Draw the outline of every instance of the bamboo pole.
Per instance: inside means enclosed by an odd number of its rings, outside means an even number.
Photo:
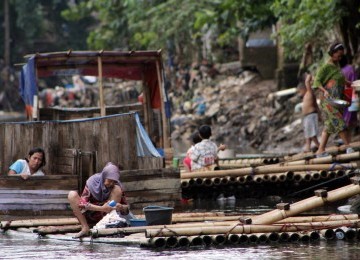
[[[266,234],[268,238],[268,241],[273,243],[278,242],[279,242],[280,238],[280,234],[277,232],[273,232]]]
[[[68,233],[79,232],[81,229],[81,225],[69,225],[65,226],[55,226],[41,227],[37,229],[34,230],[34,232],[40,234],[38,235],[56,234],[62,233],[60,234]]]
[[[166,238],[162,237],[158,237],[156,238],[150,239],[149,242],[150,245],[156,248],[165,248],[166,244]]]
[[[280,234],[279,241],[282,242],[286,242],[288,241],[290,237],[289,233],[285,232],[281,232]]]
[[[354,220],[359,219],[359,215],[357,214],[345,214],[343,215],[331,215],[311,216],[302,216],[290,217],[277,221],[276,223],[280,224],[281,223],[299,223],[318,222],[334,221],[339,220]]]
[[[184,236],[183,237],[179,237],[178,240],[178,245],[181,247],[188,247],[190,245],[190,241],[189,241],[188,237]]]
[[[163,79],[160,72],[160,64],[158,59],[156,62],[157,79],[158,78],[160,96],[161,100],[161,110],[162,118],[163,136],[164,134],[163,140],[164,148],[170,148],[170,138],[169,134],[168,123],[165,110],[165,103],[166,99]]]
[[[294,242],[298,242],[300,240],[300,236],[299,233],[295,232],[290,232],[289,235],[289,240],[287,241]]]
[[[360,186],[356,184],[351,184],[335,190],[333,190],[327,193],[327,197],[322,197],[314,196],[300,201],[290,205],[290,210],[283,210],[277,209],[261,215],[252,218],[252,224],[269,224],[291,216],[297,215],[301,213],[323,205],[328,202],[332,202],[350,197],[360,193]]]
[[[206,246],[210,246],[213,242],[212,237],[208,235],[203,235],[201,236],[200,236],[202,240],[204,245]]]
[[[239,237],[239,242],[237,243],[241,244],[244,244],[248,242],[248,236],[245,234],[241,234]]]
[[[230,234],[228,238],[228,241],[229,243],[235,245],[233,244],[238,244],[239,242],[240,237],[239,236],[238,234]]]
[[[39,219],[23,220],[3,221],[0,222],[0,228],[4,229],[7,228],[30,227],[41,226],[51,226],[60,225],[58,226],[65,225],[74,225],[79,224],[79,221],[75,218],[61,218],[57,219]]]
[[[172,237],[168,237],[166,240],[166,245],[164,246],[171,248],[175,248],[178,244],[178,238],[175,236],[170,236]]]
[[[189,183],[190,179],[185,179],[181,180],[181,187],[183,188],[187,188],[191,185]]]
[[[274,173],[278,173],[290,171],[311,171],[330,170],[330,169],[334,170],[338,170],[346,168],[347,169],[354,169],[357,167],[356,163],[346,163],[341,165],[337,164],[328,164],[306,165],[302,165],[280,166],[265,166],[267,167],[262,166],[255,168],[248,168],[227,170],[207,171],[195,172],[181,173],[181,179],[186,179],[199,177],[200,174],[202,178],[224,177],[231,176],[237,176],[237,177],[245,175],[252,175]]]
[[[346,225],[350,225],[354,227],[360,227],[360,220],[348,220],[346,221],[329,221],[325,223],[320,222],[312,223],[307,223],[299,225],[267,225],[257,224],[245,225],[237,223],[236,225],[230,226],[216,226],[212,227],[208,226],[198,227],[183,227],[175,228],[177,227],[157,228],[147,228],[145,234],[147,238],[160,237],[167,237],[175,235],[180,236],[195,236],[200,234],[204,235],[231,234],[247,234],[260,233],[283,232],[293,232],[324,229],[326,227],[334,227]]]
[[[360,152],[353,152],[355,153],[346,154],[342,154],[334,156],[329,155],[329,156],[319,158],[315,158],[306,160],[307,159],[302,160],[287,162],[280,163],[281,166],[297,165],[314,164],[326,164],[336,162],[345,162],[359,160],[360,158]]]
[[[349,144],[349,146],[344,145],[340,146],[334,146],[326,148],[325,151],[329,153],[334,154],[345,152],[348,147],[352,147],[354,149],[358,150],[360,147],[360,141],[356,142],[354,142]],[[286,156],[284,157],[285,161],[293,161],[300,160],[305,158],[314,157],[316,156],[316,154],[312,152],[308,152],[306,153],[301,153],[290,156]]]
[[[336,237],[335,233],[333,229],[322,229],[324,230],[320,230],[320,234],[327,240],[332,240],[336,238]]]
[[[104,99],[103,86],[103,73],[102,62],[101,53],[99,53],[98,60],[98,70],[99,88],[99,100],[100,112],[101,116],[105,116],[106,114]]]
[[[190,245],[191,246],[199,246],[203,245],[203,241],[201,237],[197,235],[193,236],[191,236],[189,237]]]
[[[217,245],[221,245],[225,244],[226,240],[226,239],[225,235],[221,234],[216,234],[218,235],[213,235],[211,236],[213,244]]]

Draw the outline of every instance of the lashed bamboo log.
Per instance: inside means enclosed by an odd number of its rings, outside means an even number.
[[[205,186],[209,187],[213,185],[213,182],[211,178],[205,178],[204,181],[204,186]]]
[[[159,237],[155,238],[149,240],[149,245],[150,245],[156,248],[165,248],[166,244],[166,238],[162,237]]]
[[[324,227],[339,226],[338,220],[333,222],[331,221],[324,223],[320,222],[314,223],[307,223],[299,225],[263,225],[259,224],[255,225],[241,225],[237,224],[233,226],[216,226],[212,227],[208,226],[200,227],[194,227],[190,228],[186,227],[175,228],[177,227],[158,228],[150,228],[146,229],[145,235],[149,238],[156,237],[165,237],[172,236],[175,234],[179,236],[194,236],[199,234],[206,235],[229,234],[244,234],[260,233],[283,232],[292,232],[305,231],[317,229],[324,229]],[[348,223],[345,225],[350,225],[354,227],[360,227],[360,220],[348,220],[343,222],[339,224]]]
[[[268,242],[268,237],[267,235],[263,233],[264,234],[260,234],[256,235],[258,236],[258,243],[260,244],[264,244]]]
[[[207,235],[202,235],[204,236],[200,236],[202,240],[204,245],[206,246],[210,246],[213,242],[213,240],[211,236]]]
[[[190,245],[193,246],[199,246],[203,245],[203,241],[201,237],[197,235],[193,236],[191,236],[188,238],[190,242]]]
[[[332,240],[336,238],[335,231],[332,229],[322,229],[324,230],[320,230],[320,234],[326,239],[328,240]]]
[[[283,162],[279,164],[282,166],[296,165],[315,164],[327,164],[335,162],[346,162],[358,160],[360,159],[360,152],[353,152],[355,153],[346,154],[342,154],[334,156],[329,155],[329,156],[319,158],[315,158],[306,160],[306,159],[302,160],[287,162]]]
[[[299,233],[294,232],[290,232],[289,235],[289,240],[287,241],[294,242],[298,242],[300,239],[300,237]]]
[[[1,223],[0,228],[4,229],[5,228],[29,227],[42,226],[68,225],[72,225],[79,224],[79,221],[75,218],[61,218],[57,219],[41,219],[23,220],[3,221],[1,221]]]
[[[230,236],[229,234],[228,240],[230,244],[238,244],[239,242],[240,237],[239,236],[238,234],[231,234]]]
[[[248,237],[248,242],[252,244],[256,244],[258,241],[258,236],[255,234],[250,234]]]
[[[310,242],[310,237],[308,233],[299,233],[300,239],[301,242],[306,243]]]
[[[345,227],[341,229],[345,232],[345,239],[349,241],[356,239],[357,235],[357,233],[355,229],[351,228],[350,228]]]
[[[242,244],[248,243],[248,235],[244,234],[241,234],[239,237],[239,242],[237,243]]]
[[[273,243],[275,242],[279,242],[280,238],[280,234],[277,232],[270,232],[272,233],[268,233],[266,234],[268,238],[268,241]]]
[[[335,235],[338,240],[342,240],[345,239],[345,233],[341,228],[337,228],[336,230],[335,228]]]
[[[356,150],[359,150],[360,146],[360,141],[358,142],[354,142],[349,144],[349,146],[344,145],[340,146],[334,146],[326,148],[325,151],[329,153],[334,154],[345,152],[348,147],[351,147]],[[316,155],[316,154],[312,152],[308,152],[306,153],[301,153],[290,156],[286,156],[284,157],[285,161],[291,161],[300,160],[304,158],[315,157]]]
[[[178,240],[178,245],[181,247],[188,247],[190,245],[190,241],[189,241],[188,237],[184,236],[183,237],[179,237]]]
[[[226,238],[224,234],[216,234],[218,235],[213,235],[211,236],[213,244],[217,245],[221,245],[225,244],[226,240]]]
[[[181,186],[182,188],[186,188],[190,186],[189,181],[191,180],[189,179],[182,179],[181,182]]]
[[[336,170],[345,169],[343,168],[350,169],[354,169],[357,167],[356,163],[346,163],[341,165],[337,164],[328,164],[306,165],[302,165],[280,166],[268,166],[265,168],[261,166],[256,168],[248,168],[227,170],[209,171],[203,171],[200,173],[202,178],[207,178],[235,176],[250,175],[263,174],[274,173],[278,173],[290,171],[312,171],[329,170],[331,169]],[[199,177],[199,172],[189,172],[187,173],[181,173],[181,179],[195,178]]]
[[[55,234],[62,234],[66,233],[79,232],[81,229],[81,225],[69,225],[65,226],[55,226],[41,227],[33,230],[37,233],[40,235]]]
[[[285,232],[281,232],[280,234],[279,241],[282,242],[286,242],[288,241],[290,237],[289,233]]]
[[[327,202],[332,202],[350,197],[360,193],[360,185],[354,184],[349,185],[345,186],[335,190],[328,192],[326,198],[315,196],[311,197],[292,204],[291,205],[289,210],[283,210],[277,209],[261,215],[252,218],[252,224],[269,224],[291,216],[297,215],[302,212],[324,205]]]
[[[282,220],[277,221],[276,223],[280,224],[283,223],[299,223],[318,222],[332,221],[343,220],[354,220],[359,219],[359,215],[357,214],[347,214],[343,215],[332,215],[312,216],[303,216],[289,217]]]
[[[173,248],[177,246],[178,244],[178,238],[176,236],[173,236],[166,238],[166,245],[164,246],[171,248]]]

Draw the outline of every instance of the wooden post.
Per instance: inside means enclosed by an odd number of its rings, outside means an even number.
[[[156,63],[157,74],[159,85],[160,90],[161,106],[162,121],[163,133],[163,147],[166,148],[170,148],[170,139],[168,131],[168,126],[165,109],[165,103],[164,103],[166,99],[164,85],[160,71],[160,67],[159,60],[157,60]]]
[[[152,135],[151,130],[152,132],[151,123],[151,119],[150,114],[152,113],[151,108],[151,100],[149,91],[149,87],[146,84],[144,79],[144,75],[142,72],[142,82],[143,96],[143,100],[144,118],[144,126],[146,130],[150,136]]]
[[[99,87],[99,96],[100,114],[101,116],[105,116],[106,114],[105,106],[104,102],[103,85],[103,77],[102,61],[101,56],[98,56],[98,69]]]

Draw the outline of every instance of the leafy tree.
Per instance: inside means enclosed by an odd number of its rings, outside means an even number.
[[[293,58],[298,58],[302,55],[304,44],[311,43],[315,50],[325,50],[330,43],[336,39],[341,40],[346,44],[350,57],[357,52],[358,46],[359,29],[354,26],[360,22],[359,12],[360,2],[356,0],[303,0],[299,1],[295,0],[275,0],[272,6],[275,16],[279,17],[280,25],[279,33],[281,37],[281,45],[283,46],[288,57]]]
[[[128,35],[127,10],[125,7],[128,1],[114,0],[108,1],[89,0],[85,1],[79,1],[79,3],[75,5],[71,5],[69,9],[62,11],[62,15],[66,20],[75,22],[90,19],[98,23],[92,27],[88,34],[87,43],[90,48],[98,49],[102,49],[125,48],[128,42]]]

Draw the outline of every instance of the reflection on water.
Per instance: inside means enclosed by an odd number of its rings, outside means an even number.
[[[335,259],[360,259],[359,241],[350,242],[342,240],[328,241],[322,240],[317,242],[305,243],[300,242],[296,243],[279,243],[260,245],[253,244],[249,245],[223,246],[217,246],[181,249],[154,250],[135,246],[126,246],[103,244],[80,243],[76,242],[38,239],[34,239],[27,237],[17,237],[4,234],[0,234],[0,259],[112,259],[188,259],[237,259],[324,259],[328,258]],[[277,197],[270,197],[262,199],[250,199],[240,200],[226,199],[207,201],[193,201],[183,206],[183,211],[207,211],[216,210],[228,212],[235,212],[251,214],[262,213],[266,212],[274,208],[281,198]],[[337,206],[333,204],[322,208],[312,212],[315,214],[329,214],[340,213],[335,211]]]
[[[335,259],[359,259],[360,255],[360,250],[357,249],[360,243],[356,242],[336,241],[322,241],[315,243],[305,244],[299,243],[285,244],[254,245],[231,247],[217,247],[189,249],[157,250],[153,250],[135,247],[128,247],[115,245],[101,244],[87,244],[83,243],[54,241],[17,239],[4,235],[0,235],[1,259],[21,259],[25,258],[30,259],[120,259],[204,259],[223,259],[225,255],[227,259],[324,259],[328,258]]]

